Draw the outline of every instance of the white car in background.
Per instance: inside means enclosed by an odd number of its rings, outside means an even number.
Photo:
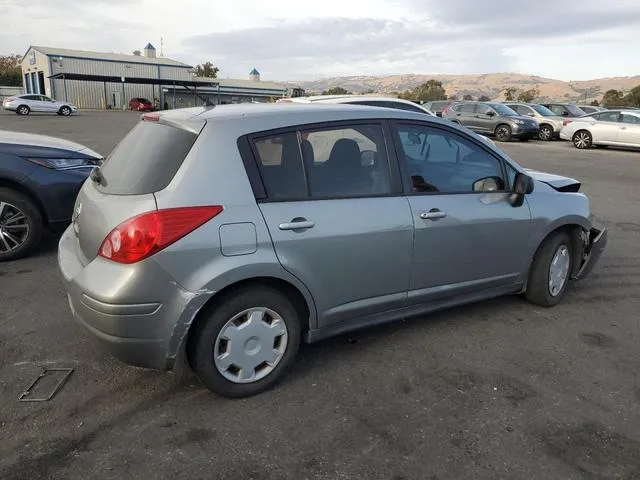
[[[392,97],[357,95],[319,95],[315,96],[285,98],[277,100],[277,103],[299,102],[302,103],[320,103],[343,104],[348,104],[374,106],[399,109],[413,112],[422,113],[435,116],[433,112],[411,101]]]
[[[605,111],[571,119],[565,119],[565,124],[560,133],[560,139],[572,141],[575,147],[581,149],[588,149],[593,146],[600,147],[612,146],[633,147],[640,147],[640,111],[622,109]]]
[[[78,111],[77,107],[71,103],[58,101],[47,96],[38,94],[24,94],[5,98],[3,101],[3,109],[13,111],[20,115],[28,115],[32,112],[45,113],[55,113],[64,116],[68,116]]]
[[[282,98],[277,100],[276,103],[308,103],[347,104],[373,106],[403,110],[430,115],[437,118],[437,115],[428,109],[421,105],[411,101],[398,98],[373,95],[352,95],[321,95],[301,97]],[[476,133],[469,129],[467,130],[491,145],[495,146],[493,140],[485,136]]]

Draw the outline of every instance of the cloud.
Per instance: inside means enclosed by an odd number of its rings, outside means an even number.
[[[283,21],[267,26],[195,36],[184,41],[185,52],[190,55],[204,55],[206,51],[211,59],[221,65],[242,65],[246,68],[258,64],[263,66],[263,72],[279,73],[288,71],[288,78],[309,78],[321,75],[361,72],[371,73],[382,65],[384,71],[394,70],[400,72],[422,66],[423,71],[431,71],[440,67],[454,68],[460,61],[466,61],[466,69],[480,69],[481,65],[475,61],[478,52],[471,39],[460,38],[454,31],[436,31],[423,22],[416,22],[370,18],[316,18],[298,22]],[[507,58],[498,52],[490,63],[492,68],[505,67]]]

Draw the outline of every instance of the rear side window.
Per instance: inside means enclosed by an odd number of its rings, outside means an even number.
[[[459,104],[456,110],[463,113],[474,113],[476,110],[476,104]]]
[[[153,122],[144,122],[140,121],[117,146],[104,162],[100,169],[104,179],[103,183],[96,188],[107,194],[134,195],[153,193],[163,189],[170,183],[197,138],[196,134],[190,131]]]

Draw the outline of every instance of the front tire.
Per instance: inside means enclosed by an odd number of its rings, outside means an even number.
[[[495,132],[495,136],[497,140],[503,142],[507,142],[511,140],[512,135],[512,131],[510,126],[505,124],[501,124],[496,127]]]
[[[532,303],[546,307],[557,305],[563,297],[570,282],[570,276],[573,265],[573,251],[570,236],[563,232],[557,232],[548,238],[537,252],[530,270],[525,298]]]
[[[0,188],[0,262],[14,260],[25,257],[39,243],[43,228],[43,219],[38,207],[27,197],[13,190],[5,188]]]
[[[552,127],[548,125],[542,125],[539,130],[538,137],[540,140],[545,141],[550,141],[553,139],[554,131]]]
[[[70,116],[72,112],[71,113],[71,109],[67,106],[62,106],[59,111],[60,115],[65,116]]]
[[[28,106],[24,105],[20,105],[16,110],[16,113],[19,115],[29,115],[30,113],[30,109]]]
[[[251,285],[238,290],[222,298],[200,323],[188,347],[188,355],[193,369],[200,380],[210,391],[226,397],[237,398],[256,395],[272,387],[290,368],[297,354],[301,339],[301,318],[291,302],[283,293],[273,288],[259,285]]]
[[[579,149],[589,149],[592,147],[593,139],[591,134],[586,130],[580,130],[575,132],[572,138],[572,141],[575,147]]]

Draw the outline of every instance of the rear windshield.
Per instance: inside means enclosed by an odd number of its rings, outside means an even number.
[[[193,132],[153,122],[140,121],[117,146],[107,158],[100,168],[104,181],[96,187],[101,191],[108,194],[135,195],[153,193],[165,188],[171,181],[193,145],[198,135]]]

